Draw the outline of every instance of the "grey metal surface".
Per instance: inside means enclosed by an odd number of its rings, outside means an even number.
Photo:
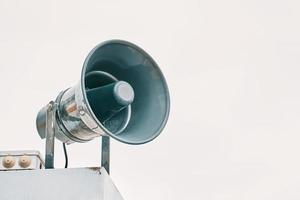
[[[39,169],[44,168],[44,162],[41,156],[39,151],[31,150],[21,150],[19,151],[0,151],[0,171],[17,170],[18,170]],[[7,156],[12,156],[15,161],[15,163],[13,167],[9,168],[4,167],[2,163],[4,158]],[[18,160],[25,155],[30,159],[30,165],[25,168],[19,165]],[[1,181],[1,177],[0,179]],[[1,187],[0,189],[1,191]]]
[[[104,168],[75,168],[73,169],[58,169],[38,170],[16,171],[0,171],[0,199],[3,200],[124,200],[111,180]]]

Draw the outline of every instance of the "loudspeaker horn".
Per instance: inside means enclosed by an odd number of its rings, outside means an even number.
[[[111,40],[100,44],[93,49],[88,55],[84,63],[79,83],[73,87],[65,90],[60,93],[56,99],[57,109],[55,116],[55,120],[56,138],[66,143],[81,142],[87,142],[99,136],[109,136],[119,141],[129,144],[141,144],[149,142],[159,135],[167,122],[170,108],[169,94],[167,84],[163,75],[155,61],[143,50],[139,47],[129,42],[120,40]],[[38,112],[36,123],[38,132],[41,138],[45,138],[46,116],[47,108],[46,106]]]

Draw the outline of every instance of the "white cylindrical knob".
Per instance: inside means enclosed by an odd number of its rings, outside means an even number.
[[[18,162],[20,167],[25,168],[29,167],[31,163],[31,158],[28,156],[24,155],[19,158],[19,162]]]
[[[5,156],[2,161],[2,165],[6,168],[12,168],[15,164],[15,158],[11,156]]]

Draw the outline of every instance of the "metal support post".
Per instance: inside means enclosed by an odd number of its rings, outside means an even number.
[[[110,164],[110,138],[107,136],[102,136],[102,142],[101,159],[101,166],[105,168],[108,174],[109,174],[110,168],[109,170]]]
[[[54,127],[55,120],[55,116],[56,106],[54,102],[52,100],[48,105],[46,117],[46,137],[45,162],[45,167],[46,169],[50,169],[54,168],[54,152],[55,134],[55,125]]]

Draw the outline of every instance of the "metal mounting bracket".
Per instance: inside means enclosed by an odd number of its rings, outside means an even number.
[[[110,138],[107,136],[102,136],[102,142],[101,149],[102,147],[101,154],[101,166],[105,168],[108,174],[109,174],[110,168]]]
[[[48,169],[53,169],[54,167],[54,151],[55,137],[55,133],[56,129],[55,128],[57,104],[57,103],[52,101],[47,105],[46,120],[46,132],[45,130],[46,135],[46,139],[45,158],[45,168]],[[109,174],[110,168],[110,138],[107,136],[102,136],[101,155],[101,166],[104,167],[108,174]]]
[[[54,167],[54,153],[55,135],[55,118],[56,106],[55,102],[51,101],[47,106],[46,123],[46,139],[45,158],[45,168],[48,169],[53,169]]]

